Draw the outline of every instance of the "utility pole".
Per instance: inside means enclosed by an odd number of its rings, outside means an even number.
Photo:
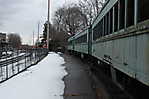
[[[38,42],[37,45],[39,42],[39,34],[40,22],[38,22],[38,33],[37,42]]]
[[[34,45],[34,30],[33,32],[33,47]]]
[[[47,49],[49,49],[49,38],[50,26],[50,19],[49,21],[50,15],[50,0],[48,0],[48,14],[47,21],[48,19],[47,24]]]

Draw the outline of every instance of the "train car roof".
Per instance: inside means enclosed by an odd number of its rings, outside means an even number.
[[[90,26],[88,26],[81,31],[77,33],[73,36],[68,39],[68,41],[70,41],[84,35],[88,33],[86,32],[85,31],[89,29]]]
[[[118,0],[107,0],[101,10],[97,16],[94,20],[92,24],[93,29],[99,22],[110,10],[116,3]]]
[[[68,42],[73,40],[74,38],[74,36],[73,36],[69,38],[68,41]]]
[[[86,32],[89,28],[89,26],[88,26],[81,31],[75,34],[74,37],[75,39],[88,33]]]

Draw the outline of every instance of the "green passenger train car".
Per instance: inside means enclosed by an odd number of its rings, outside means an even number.
[[[91,28],[88,29],[88,32],[85,31],[77,34],[71,38],[69,40],[73,38],[74,42],[71,48],[70,49],[77,52],[88,54],[96,58],[101,61],[106,63],[109,64],[111,71],[112,78],[117,78],[117,76],[120,76],[115,72],[119,71],[133,79],[134,79],[140,82],[145,85],[149,86],[149,10],[148,12],[149,6],[149,0],[106,0],[106,2],[98,15],[92,24]]]
[[[87,27],[87,28],[80,32],[75,34],[74,36],[68,39],[69,45],[68,46],[68,50],[74,51],[85,54],[89,54],[91,50],[91,48],[90,50],[91,46],[89,42],[89,40],[91,40],[89,37],[89,35],[91,35],[90,27]]]
[[[74,42],[73,38],[75,37],[72,37],[68,39],[68,44],[67,48],[69,51],[73,51],[74,49]]]
[[[104,61],[110,64],[114,68],[112,69],[117,69],[135,79],[149,86],[149,34],[149,12],[146,10],[142,10],[146,8],[148,8],[149,2],[148,0],[109,0],[98,16],[94,22],[92,26],[93,36],[92,55],[103,61]]]

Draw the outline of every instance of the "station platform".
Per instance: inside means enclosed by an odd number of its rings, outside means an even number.
[[[131,95],[126,92],[118,87],[115,83],[110,80],[112,79],[107,78],[107,77],[102,71],[98,71],[98,78],[91,72],[90,71],[88,62],[87,62],[83,60],[83,61],[78,57],[71,55],[65,54],[61,57],[63,57],[66,63],[63,65],[65,66],[68,73],[68,75],[64,77],[65,86],[64,95],[64,99],[133,99]]]
[[[94,89],[93,88],[92,82],[87,72],[87,67],[85,67],[84,63],[79,59],[74,56],[66,55],[64,53],[63,58],[64,58],[66,63],[64,64],[66,67],[66,71],[67,69],[68,75],[64,78],[65,86],[66,84],[64,95],[64,99],[97,99],[96,93]]]

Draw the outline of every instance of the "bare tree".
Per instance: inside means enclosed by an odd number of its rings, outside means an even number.
[[[63,21],[63,15],[65,11],[65,9],[63,8],[59,8],[55,13],[54,19],[53,19],[55,27],[59,32],[61,28],[62,23],[63,25],[62,19]]]
[[[65,42],[67,42],[67,38],[69,37],[68,33],[70,34],[74,34],[80,31],[88,26],[93,22],[93,18],[95,18],[103,5],[103,1],[99,0],[80,0],[79,4],[69,4],[62,7],[57,10],[56,11],[53,18],[53,24],[50,24],[50,37],[52,37],[51,44],[55,44],[52,46],[55,46],[56,42],[60,42],[56,44],[59,44]],[[46,40],[47,29],[46,27],[47,25],[45,24],[43,33],[44,39],[41,41],[45,42]]]
[[[72,34],[77,32],[83,28],[91,24],[96,16],[97,16],[98,12],[100,12],[101,8],[103,5],[105,0],[80,0],[79,3],[80,4],[70,4],[62,7],[58,9],[55,13],[55,15],[53,21],[55,27],[59,32],[61,31],[65,31],[66,33],[70,33]]]
[[[21,43],[21,39],[20,35],[11,33],[11,34],[8,35],[8,43],[14,48],[19,48],[22,42]]]
[[[78,6],[79,4],[79,6],[84,14],[87,16],[87,21],[89,26],[93,21],[96,16],[97,16],[101,9],[103,5],[105,0],[80,0]]]
[[[72,5],[73,4],[69,5],[68,5],[58,9],[55,13],[54,20],[54,26],[56,26],[59,31],[63,31],[67,33],[71,33],[72,34],[78,31],[79,30],[81,29],[79,28],[84,28],[87,24],[87,20],[86,15],[82,13],[80,6],[79,8],[76,4]]]

